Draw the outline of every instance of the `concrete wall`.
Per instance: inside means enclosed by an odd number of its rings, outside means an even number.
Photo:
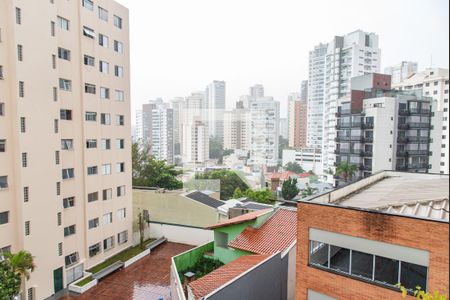
[[[365,212],[347,208],[329,206],[311,203],[299,203],[298,214],[297,281],[297,299],[301,300],[306,299],[309,289],[336,299],[401,299],[400,292],[363,281],[314,268],[309,266],[309,234],[310,228],[314,228],[347,235],[400,246],[429,251],[428,290],[433,291],[438,290],[448,293],[449,277],[449,243],[448,238],[449,230],[448,223],[424,220],[408,217],[389,215],[372,212]]]
[[[281,258],[281,254],[275,254],[274,256],[254,268],[226,286],[223,287],[205,299],[218,300],[279,300],[285,300],[287,296],[287,277],[288,255],[283,259]]]
[[[177,225],[157,223],[151,223],[149,225],[147,230],[149,238],[159,238],[164,236],[171,242],[179,243],[196,246],[204,244],[209,242],[214,239],[214,235],[212,230],[208,230],[200,228],[189,227]],[[139,233],[135,234],[135,241],[139,241]]]

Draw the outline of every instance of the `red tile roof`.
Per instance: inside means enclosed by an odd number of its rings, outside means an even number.
[[[259,254],[272,254],[286,250],[289,246],[293,244],[297,236],[297,212],[293,210],[282,209],[278,209],[278,211],[258,229],[252,227],[248,227],[232,241],[227,244],[231,247]]]
[[[209,229],[213,229],[222,227],[232,225],[243,223],[249,221],[254,220],[258,217],[264,215],[274,210],[270,207],[269,209],[265,209],[245,214],[225,221],[220,223],[211,225],[205,228]]]
[[[288,179],[292,176],[300,178],[306,178],[311,176],[311,174],[307,173],[298,174],[294,172],[290,171],[284,171],[286,172],[278,173],[273,173],[271,177],[271,179],[278,179],[282,181],[284,181]]]
[[[248,270],[257,265],[270,256],[266,255],[249,255],[247,256],[243,256],[221,267],[199,279],[192,282],[189,285],[196,299],[200,299],[206,296],[217,289],[229,282]]]

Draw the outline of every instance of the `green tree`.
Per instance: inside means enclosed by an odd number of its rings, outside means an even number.
[[[341,177],[346,182],[353,178],[357,171],[357,166],[353,164],[346,162],[344,162],[337,166],[336,173],[336,175]]]
[[[174,165],[169,165],[164,161],[156,160],[150,153],[150,147],[138,143],[133,143],[132,148],[132,166],[133,186],[156,187],[172,190],[181,189],[183,185],[181,181],[176,178],[182,174],[182,171],[176,170]]]
[[[314,188],[309,185],[310,184],[306,184],[306,188],[302,190],[301,189],[301,194],[303,198],[306,197],[312,196],[313,195],[317,192],[317,188]]]
[[[275,196],[273,194],[270,190],[266,189],[256,191],[249,188],[243,192],[242,192],[240,188],[236,188],[235,192],[234,193],[233,198],[241,198],[245,197],[253,201],[260,203],[269,204],[273,204],[276,200]]]
[[[216,180],[220,180],[220,189],[221,199],[228,200],[232,198],[236,188],[240,188],[242,190],[247,190],[249,187],[245,181],[241,177],[240,178],[236,172],[228,170],[215,170],[196,175],[196,179]]]
[[[447,296],[445,294],[441,294],[438,290],[432,293],[424,291],[420,286],[417,286],[415,292],[414,290],[414,295],[416,299],[429,300],[446,300]],[[402,293],[402,298],[406,298],[408,291],[405,287],[400,284],[397,284],[397,287],[399,287]]]
[[[283,199],[287,200],[291,200],[297,196],[299,192],[299,190],[297,186],[297,179],[289,178],[289,179],[283,182],[282,189],[282,195]]]
[[[279,159],[282,159],[282,156],[283,150],[288,149],[289,149],[289,143],[288,139],[286,139],[280,135],[279,138]]]
[[[14,254],[10,253],[6,253],[5,255],[6,259],[11,266],[14,272],[19,274],[27,279],[29,279],[30,275],[30,272],[33,272],[35,267],[33,257],[30,252],[26,251],[20,251]]]
[[[286,164],[285,167],[286,170],[289,171],[293,172],[297,174],[301,174],[305,172],[303,168],[296,162],[290,162]]]
[[[223,157],[231,154],[235,151],[234,150],[228,149],[224,149],[223,147],[223,143],[221,139],[217,137],[210,137],[209,144],[209,155],[211,159],[216,159],[218,160],[218,164],[222,164],[223,162]]]
[[[14,272],[12,267],[7,260],[3,260],[5,261],[0,261],[0,299],[5,300],[11,300],[20,293],[21,283],[21,277],[19,273]]]

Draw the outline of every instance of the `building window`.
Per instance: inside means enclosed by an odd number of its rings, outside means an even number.
[[[22,23],[21,13],[21,9],[17,7],[15,8],[16,24],[21,25]]]
[[[94,7],[93,1],[91,0],[82,0],[82,6],[91,11],[93,11]]]
[[[0,139],[0,153],[2,152],[6,152],[6,139]]]
[[[125,140],[123,139],[116,139],[116,148],[119,150],[121,150],[125,148]]]
[[[21,45],[17,45],[17,57],[18,61],[23,61],[23,46]]]
[[[54,132],[56,135],[59,131],[59,121],[60,120],[56,119],[54,121]]]
[[[22,167],[25,168],[27,167],[28,163],[27,157],[27,153],[22,153]]]
[[[19,97],[23,98],[24,96],[24,83],[23,81],[19,81]]]
[[[105,175],[111,175],[111,164],[106,164],[102,165],[102,174]]]
[[[29,202],[29,187],[24,187],[23,190],[23,198],[24,202]]]
[[[9,223],[9,211],[5,211],[7,212],[1,212],[0,215],[0,225],[3,225]]]
[[[89,193],[88,196],[88,202],[93,202],[98,201],[98,192],[92,192],[94,193]]]
[[[67,237],[75,234],[76,232],[76,227],[75,225],[71,225],[69,226],[64,228],[64,237]]]
[[[59,212],[57,214],[57,226],[61,226],[62,224],[62,214],[63,213]]]
[[[72,84],[71,80],[65,79],[60,78],[59,81],[59,88],[62,90],[67,91],[71,91]]]
[[[124,173],[125,171],[125,163],[123,162],[121,163],[117,163],[116,166],[116,172],[119,173]]]
[[[121,197],[125,196],[125,192],[126,188],[125,186],[121,186],[117,187],[117,197]]]
[[[0,116],[5,116],[5,103],[1,102],[0,103]]]
[[[0,176],[0,189],[4,189],[8,188],[8,177],[6,176]]]
[[[118,244],[123,244],[127,242],[128,240],[128,231],[122,231],[124,232],[120,232],[117,237]]]
[[[99,70],[101,73],[108,74],[109,72],[109,63],[105,61],[100,61],[99,64]]]
[[[88,139],[86,142],[86,148],[89,149],[96,149],[97,147],[97,140],[95,139]]]
[[[102,139],[102,150],[110,150],[111,148],[111,140],[109,139]]]
[[[114,246],[114,238],[113,236],[108,238],[103,241],[103,247],[105,251],[106,251],[113,248]]]
[[[58,101],[58,95],[57,88],[55,87],[53,87],[53,101],[56,102]]]
[[[124,126],[124,115],[116,115],[116,125],[119,126]]]
[[[52,68],[55,69],[56,69],[56,55],[52,55],[51,58],[52,56]]]
[[[115,93],[116,97],[116,101],[120,102],[124,102],[124,96],[125,98],[124,91],[120,90],[116,90]]]
[[[108,11],[105,9],[99,6],[98,9],[98,15],[99,19],[100,19],[107,22],[108,20]]]
[[[89,247],[89,256],[92,257],[98,254],[101,250],[101,245],[102,244],[98,243],[96,244],[95,244]]]
[[[98,173],[98,167],[96,166],[91,166],[87,168],[87,173],[88,177],[90,175],[97,175]]]
[[[106,213],[108,214],[104,214],[102,220],[103,218],[103,223],[104,225],[111,224],[112,222],[112,213]]]
[[[60,164],[60,151],[55,151],[55,164],[58,165]]]
[[[61,184],[62,183],[58,182],[56,184],[56,195],[59,196],[61,195]]]
[[[32,287],[30,288],[28,288],[27,293],[27,300],[35,300],[35,296],[34,289],[36,288]]]
[[[65,267],[68,268],[72,266],[78,262],[78,257],[79,259],[78,252],[75,252],[66,256],[65,257]]]
[[[89,229],[93,229],[99,227],[99,218],[95,218],[88,221],[88,227]]]
[[[118,220],[122,220],[126,218],[126,208],[122,208],[122,209],[117,210],[117,218]]]
[[[114,51],[118,53],[121,53],[122,55],[123,51],[123,43],[116,40],[114,40]]]
[[[62,256],[63,254],[63,243],[61,242],[59,243],[58,244],[58,256]]]
[[[103,201],[104,201],[112,199],[112,189],[106,189],[105,190],[104,189],[102,193],[103,199],[102,197]]]
[[[25,236],[29,236],[31,232],[31,226],[30,221],[25,221],[25,227],[24,225],[25,229]]]
[[[58,50],[58,58],[63,59],[69,61],[71,60],[71,54],[70,50],[69,50],[59,47]]]
[[[64,150],[73,150],[73,140],[71,139],[62,139],[61,142],[61,149]]]
[[[75,207],[75,197],[67,197],[69,198],[64,198],[63,201],[63,205],[64,209],[68,209],[74,207]]]
[[[102,113],[101,116],[101,124],[104,125],[110,125],[111,123],[111,119],[110,114],[106,113]]]
[[[123,77],[124,75],[123,67],[119,66],[115,66],[115,76],[118,77]]]
[[[21,133],[25,133],[26,131],[26,121],[25,117],[21,117],[20,120],[20,127]]]
[[[95,31],[90,28],[89,28],[85,26],[83,28],[83,35],[90,38],[95,39]]]
[[[86,121],[95,122],[97,121],[97,113],[95,112],[86,112],[85,115],[85,119]]]
[[[87,55],[84,55],[84,64],[88,66],[95,66],[95,58],[91,56]]]
[[[0,80],[3,80],[4,78],[4,74],[3,67],[4,66],[0,65]]]
[[[110,97],[110,90],[109,88],[101,87],[100,90],[100,98],[103,99],[109,99]]]
[[[122,29],[123,23],[122,18],[121,18],[118,16],[114,15],[114,26],[120,29]]]
[[[55,32],[56,30],[55,29],[56,25],[55,22],[51,21],[50,24],[51,22],[51,36],[54,37],[55,37],[56,33]]]
[[[70,110],[65,109],[61,109],[60,112],[60,119],[63,120],[72,120],[72,111]]]
[[[74,177],[74,168],[66,168],[68,169],[63,169],[62,172],[62,176],[63,180],[73,179]]]
[[[108,48],[109,40],[108,36],[101,34],[99,34],[99,39],[98,37],[99,43],[99,45],[104,47]]]
[[[66,19],[62,17],[58,16],[57,18],[57,22],[59,27],[64,30],[69,31],[69,20]]]
[[[86,83],[85,84],[85,93],[92,94],[96,94],[96,86],[92,84]]]

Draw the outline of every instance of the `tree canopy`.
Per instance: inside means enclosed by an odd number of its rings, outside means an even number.
[[[164,161],[157,160],[150,154],[150,150],[148,146],[144,146],[139,143],[133,143],[132,148],[132,166],[133,186],[156,187],[172,190],[181,189],[183,185],[181,181],[176,178],[183,173],[182,171],[176,170],[174,165],[169,165]]]
[[[233,198],[241,198],[246,197],[251,200],[260,203],[269,204],[273,204],[276,200],[276,199],[271,191],[267,189],[256,191],[249,188],[243,192],[240,188],[236,188],[234,192]]]
[[[336,175],[341,177],[344,181],[348,181],[356,174],[357,170],[357,166],[353,164],[346,162],[344,162],[337,166],[336,171]]]
[[[221,199],[225,200],[232,199],[235,188],[239,188],[242,190],[247,190],[249,186],[247,184],[236,172],[228,170],[213,170],[215,171],[210,171],[200,174],[196,174],[196,179],[220,180],[220,189]]]
[[[296,162],[290,162],[286,164],[285,167],[286,170],[289,171],[293,172],[297,174],[301,174],[305,172],[305,170]]]
[[[228,149],[224,149],[223,147],[223,143],[221,139],[217,137],[210,137],[209,144],[209,155],[211,159],[218,159],[218,163],[221,164],[223,163],[223,157],[231,154],[235,151],[234,150]]]
[[[33,256],[27,251],[20,251],[14,254],[10,253],[5,253],[5,259],[2,261],[0,261],[0,299],[12,299],[20,293],[22,277],[29,279],[30,274],[35,268]]]
[[[299,193],[300,191],[297,186],[297,179],[293,178],[289,178],[289,179],[284,181],[282,187],[282,195],[283,199],[287,200],[291,200],[296,197]]]

